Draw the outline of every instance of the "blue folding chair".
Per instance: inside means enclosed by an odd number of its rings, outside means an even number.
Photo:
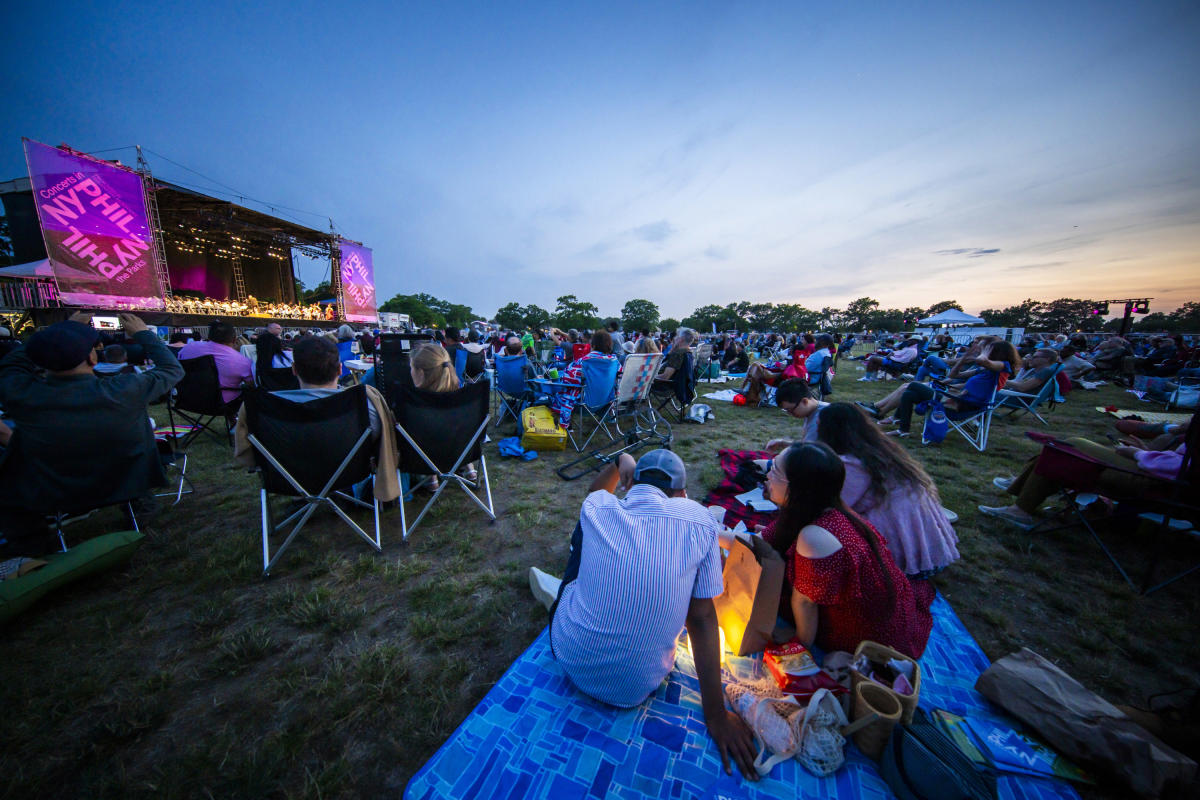
[[[997,390],[994,388],[988,403],[981,407],[971,410],[946,410],[947,419],[951,427],[964,437],[971,445],[980,452],[985,451],[987,444],[993,414],[998,405]]]
[[[605,419],[616,400],[617,378],[621,363],[614,359],[584,359],[581,363],[583,373],[582,378],[581,395],[575,407],[575,415],[568,430],[568,435],[577,452],[581,452],[591,441],[599,430],[603,429],[609,441],[615,438],[614,432],[608,428]],[[583,438],[585,416],[593,420],[593,429],[587,437]],[[579,440],[575,435],[574,428],[578,428]]]
[[[532,399],[532,393],[528,387],[526,376],[529,369],[529,359],[523,355],[496,355],[495,361],[496,424],[498,428],[506,413],[510,414],[519,426],[520,414],[523,404]]]
[[[1063,369],[1063,365],[1059,363],[1052,374],[1036,393],[1028,393],[1005,389],[1001,390],[997,393],[997,406],[1011,409],[1004,419],[1008,419],[1026,413],[1032,413],[1044,426],[1049,424],[1035,409],[1044,404],[1051,408],[1054,403],[1064,401],[1059,388],[1057,378],[1058,373]]]

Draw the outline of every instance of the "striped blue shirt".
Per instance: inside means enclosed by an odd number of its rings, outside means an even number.
[[[586,498],[581,509],[582,545],[578,578],[564,587],[551,627],[552,647],[557,660],[580,690],[597,699],[620,707],[638,705],[660,684],[674,666],[675,642],[684,626],[691,598],[712,598],[722,593],[722,572],[717,535],[719,527],[705,507],[685,498],[669,498],[656,487],[640,484],[631,488],[623,500],[604,490],[595,491]]]

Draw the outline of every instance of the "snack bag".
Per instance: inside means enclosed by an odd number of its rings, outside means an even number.
[[[821,669],[805,646],[795,638],[782,645],[770,645],[765,648],[763,662],[783,692],[801,699],[808,698],[821,689],[826,689],[836,695],[845,694],[848,690]]]

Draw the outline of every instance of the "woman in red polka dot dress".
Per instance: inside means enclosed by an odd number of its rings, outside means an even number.
[[[935,591],[928,581],[912,582],[896,565],[883,537],[867,522],[843,505],[840,495],[846,471],[839,457],[823,443],[794,444],[774,460],[768,475],[767,495],[780,507],[779,517],[762,535],[783,555],[787,569],[784,593],[795,620],[798,638],[806,645],[815,644],[827,652],[835,650],[853,651],[863,639],[879,642],[917,659],[923,653],[933,624],[929,608]]]

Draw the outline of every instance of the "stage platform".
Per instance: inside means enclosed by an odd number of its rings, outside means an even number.
[[[161,311],[135,311],[134,313],[150,326],[175,328],[207,328],[213,321],[218,320],[231,324],[240,331],[262,327],[274,322],[279,324],[286,330],[334,330],[344,322],[259,316],[191,314],[178,314]],[[27,310],[32,314],[34,322],[39,327],[67,319],[71,314],[80,309],[70,308],[38,308]],[[103,309],[82,309],[98,316],[116,316],[120,311]],[[354,323],[350,323],[356,330],[366,327],[379,327]]]

